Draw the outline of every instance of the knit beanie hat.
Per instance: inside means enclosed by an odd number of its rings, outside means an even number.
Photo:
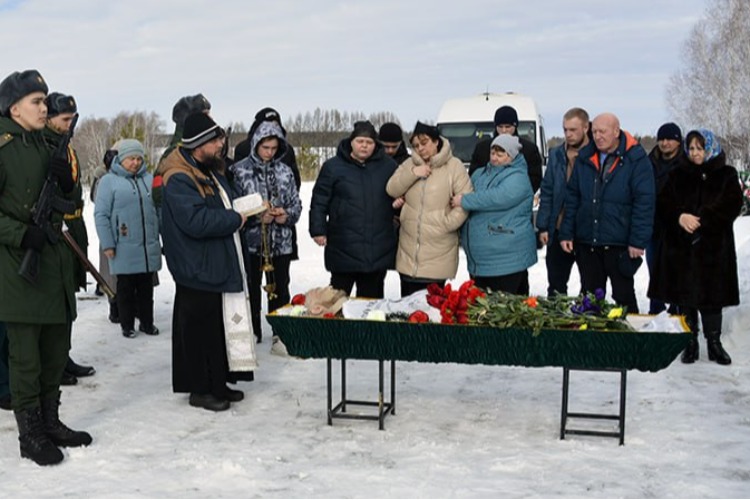
[[[77,113],[77,105],[73,97],[71,96],[56,92],[52,92],[46,97],[45,102],[48,108],[47,117],[48,119],[63,113]]]
[[[664,139],[675,140],[682,143],[682,138],[681,129],[675,123],[669,122],[664,124],[658,129],[657,136],[657,140],[660,141]]]
[[[399,142],[403,140],[403,131],[399,125],[392,122],[388,122],[381,125],[379,132],[378,137],[381,142],[388,142],[392,143]]]
[[[211,109],[211,104],[201,93],[191,96],[185,96],[179,99],[173,108],[173,112],[172,119],[177,126],[184,126],[186,118],[193,113],[204,112]]]
[[[279,113],[274,109],[270,107],[265,107],[258,111],[254,117],[255,121],[259,122],[266,121],[275,121],[281,125],[281,118]]]
[[[438,128],[436,126],[428,125],[419,121],[416,123],[410,139],[413,140],[413,138],[419,135],[426,135],[434,140],[439,140],[440,136]]]
[[[354,124],[354,128],[349,138],[350,141],[358,137],[366,137],[370,138],[375,141],[379,138],[375,128],[370,121],[359,121]]]
[[[117,160],[120,164],[126,158],[133,156],[137,156],[141,158],[145,158],[145,151],[143,146],[137,139],[124,139],[119,141],[117,151]]]
[[[516,111],[513,107],[509,106],[502,106],[496,110],[494,118],[494,122],[495,126],[504,125],[512,125],[516,127],[518,126],[518,116]]]
[[[185,120],[185,124],[183,132],[182,147],[189,150],[193,150],[210,141],[216,138],[224,135],[224,131],[213,120],[210,116],[202,112],[190,114]]]
[[[48,86],[40,74],[37,70],[26,70],[22,72],[16,71],[7,76],[0,84],[0,115],[8,116],[9,109],[17,102],[31,93],[38,92],[48,93]]]
[[[515,159],[521,149],[521,145],[518,137],[506,134],[501,134],[494,138],[491,144],[491,148],[494,147],[499,147],[509,155],[511,159]]]

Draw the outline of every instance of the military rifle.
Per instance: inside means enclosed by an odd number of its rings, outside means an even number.
[[[76,206],[74,201],[65,199],[58,194],[58,180],[49,170],[38,199],[31,210],[32,223],[44,231],[50,244],[55,244],[60,238],[61,226],[56,227],[51,222],[53,211],[65,214],[71,214],[75,212]],[[18,274],[32,284],[36,284],[38,278],[41,252],[35,249],[29,248],[26,252],[19,268]],[[53,152],[52,158],[60,158],[69,161],[68,154],[68,147],[78,120],[79,115],[75,114],[68,130],[62,137],[60,142]]]
[[[116,294],[94,266],[89,260],[86,255],[68,231],[63,231],[63,237],[65,241],[86,269],[92,276],[98,284],[101,290],[107,295],[110,300],[114,299]]]

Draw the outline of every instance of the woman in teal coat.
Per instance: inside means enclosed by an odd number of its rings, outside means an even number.
[[[503,134],[492,140],[490,161],[486,166],[475,171],[471,177],[474,193],[453,196],[452,206],[460,206],[470,214],[461,231],[461,243],[467,256],[469,274],[478,287],[515,294],[528,295],[529,289],[527,269],[537,262],[536,243],[532,220],[533,192],[528,178],[526,161],[520,153],[521,146],[517,137]]]
[[[139,141],[127,138],[118,144],[118,154],[113,161],[111,171],[98,182],[95,206],[95,221],[101,249],[109,260],[111,274],[117,275],[117,296],[122,334],[129,338],[135,337],[134,319],[137,310],[140,321],[139,331],[151,335],[158,335],[158,330],[153,323],[153,273],[161,269],[161,251],[157,213],[151,194],[153,176],[148,172],[144,160],[144,149]]]

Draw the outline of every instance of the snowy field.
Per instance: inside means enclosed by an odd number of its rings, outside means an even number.
[[[336,420],[330,428],[325,419],[325,361],[284,358],[269,354],[271,330],[264,322],[264,342],[258,346],[259,368],[254,382],[239,384],[247,398],[224,413],[213,413],[188,406],[186,396],[171,393],[171,320],[174,285],[165,267],[155,294],[155,319],[163,334],[156,337],[123,338],[117,325],[108,323],[106,300],[93,296],[93,286],[79,296],[79,317],[74,326],[72,355],[79,362],[96,366],[97,374],[63,390],[62,419],[73,428],[89,430],[95,441],[89,448],[66,450],[63,464],[45,469],[19,457],[16,425],[11,412],[0,412],[0,497],[272,497],[277,498],[456,497],[465,498],[520,497],[731,498],[750,497],[750,305],[750,216],[736,223],[743,306],[725,310],[723,341],[734,362],[727,368],[708,361],[703,338],[700,359],[694,366],[676,362],[660,373],[629,372],[625,446],[618,446],[617,439],[577,436],[559,440],[562,370],[558,368],[526,368],[407,363],[397,363],[397,415],[386,418],[386,431],[378,431],[376,422]],[[619,375],[576,372],[571,377],[571,411],[617,412]],[[299,226],[301,260],[292,263],[292,294],[327,284],[322,252],[307,235],[307,211]],[[349,398],[375,400],[377,362],[349,362]],[[532,294],[547,293],[543,251],[530,273]],[[647,310],[647,271],[643,265],[636,277],[641,310]],[[388,274],[387,297],[398,297],[398,276]],[[313,184],[303,184],[303,203],[308,207]],[[88,255],[96,262],[96,235]],[[467,278],[463,258],[458,283]],[[92,221],[92,205],[84,213]]]

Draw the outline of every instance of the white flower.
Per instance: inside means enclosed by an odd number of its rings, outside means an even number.
[[[307,312],[307,308],[305,306],[301,305],[297,305],[293,306],[290,313],[289,312],[289,316],[297,317],[298,316],[302,316]]]

